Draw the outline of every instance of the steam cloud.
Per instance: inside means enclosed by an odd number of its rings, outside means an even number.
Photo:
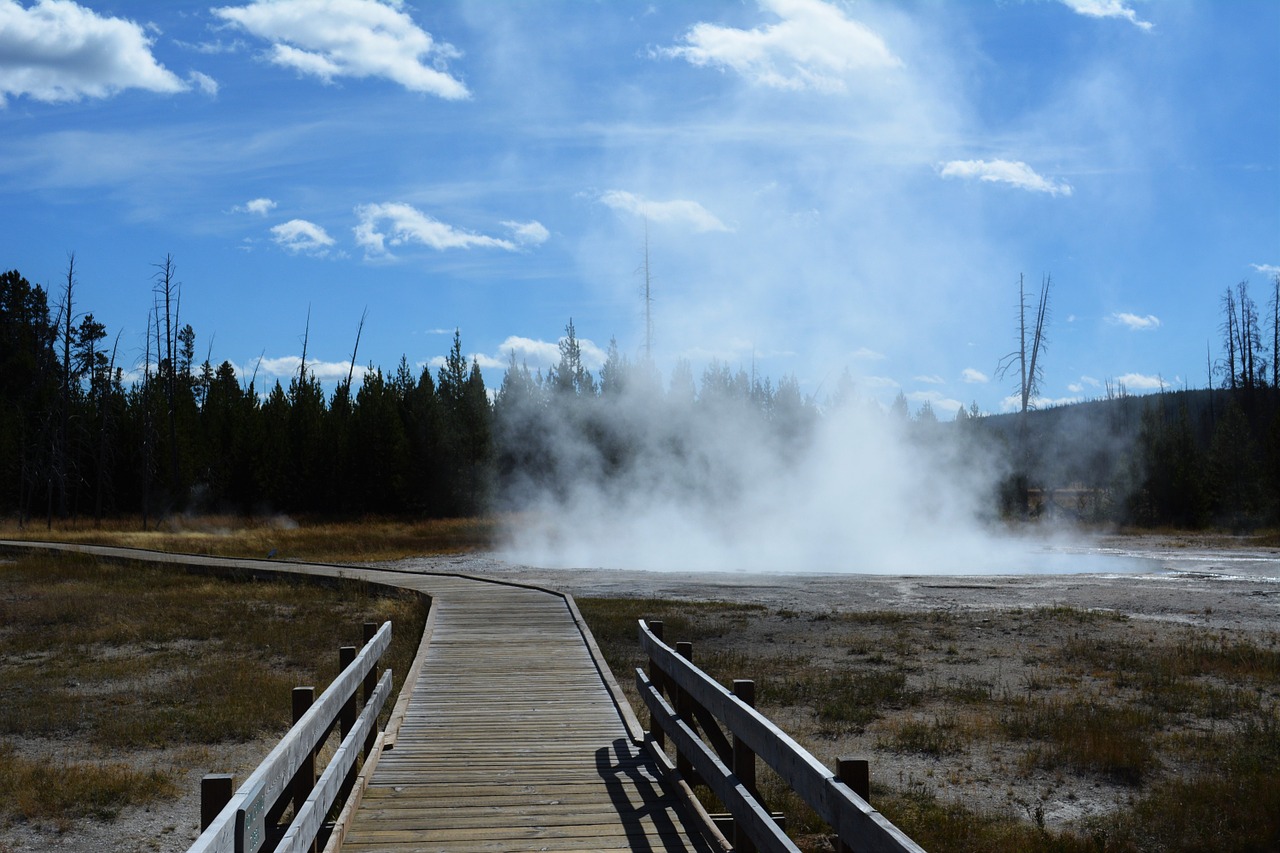
[[[767,418],[741,399],[685,399],[644,386],[610,397],[568,400],[570,406],[530,407],[506,399],[500,426],[518,437],[525,458],[510,461],[504,494],[511,509],[520,508],[504,556],[514,561],[550,567],[597,567],[650,570],[826,573],[981,574],[1045,570],[1053,561],[993,532],[992,495],[1005,468],[996,456],[983,450],[960,425],[906,422],[868,404],[852,403],[818,415],[812,407],[779,394]]]

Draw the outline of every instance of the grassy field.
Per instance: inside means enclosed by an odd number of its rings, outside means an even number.
[[[640,660],[635,639],[637,618],[662,619],[667,641],[692,641],[697,664],[727,685],[735,678],[755,678],[758,707],[831,767],[837,755],[860,755],[872,759],[872,802],[891,820],[933,853],[1123,851],[1272,851],[1280,849],[1280,632],[1249,638],[1172,624],[1134,624],[1122,616],[1058,607],[984,614],[878,612],[832,615],[779,612],[748,604],[671,602],[635,599],[579,599],[578,604],[614,671],[629,692]],[[829,850],[825,826],[767,775],[761,786],[809,850]],[[1045,811],[1076,803],[1082,818],[1056,822]]]
[[[55,520],[51,529],[39,522],[21,526],[11,519],[0,522],[0,538],[110,545],[178,553],[328,562],[358,562],[392,560],[406,557],[457,553],[491,546],[500,522],[493,519],[457,519],[411,520],[376,518],[338,521],[277,516],[248,518],[233,516],[171,516],[142,531],[140,518],[116,519],[97,524],[91,520]]]
[[[290,726],[291,688],[300,685],[326,686],[338,672],[338,647],[361,644],[361,623],[393,621],[393,644],[384,662],[402,677],[415,653],[426,614],[415,595],[375,595],[368,586],[352,582],[332,588],[303,583],[222,580],[149,565],[109,563],[78,556],[31,556],[0,564],[0,824],[23,821],[63,826],[82,817],[109,819],[126,807],[177,796],[176,781],[188,762],[210,761],[217,745],[282,734]],[[166,756],[160,763],[137,759],[158,754]]]

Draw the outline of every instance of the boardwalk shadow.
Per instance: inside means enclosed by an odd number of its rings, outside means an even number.
[[[676,804],[660,782],[652,776],[652,763],[637,751],[637,747],[627,738],[619,738],[612,742],[612,754],[608,747],[601,747],[595,751],[597,769],[627,834],[630,849],[634,851],[668,850],[667,840],[678,849],[686,849],[687,844],[698,850],[711,850],[696,830],[690,832],[679,818]]]

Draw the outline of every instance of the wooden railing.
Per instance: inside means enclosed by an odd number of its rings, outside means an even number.
[[[365,644],[358,654],[354,646],[339,649],[342,671],[315,702],[313,687],[295,688],[293,696],[294,726],[234,794],[231,776],[207,775],[202,782],[202,832],[187,853],[301,853],[324,845],[327,815],[337,801],[345,801],[355,783],[357,757],[370,755],[376,736],[377,718],[391,692],[392,674],[388,668],[378,679],[377,664],[391,642],[391,622],[386,622],[379,628],[374,622],[365,624]],[[317,781],[315,774],[316,754],[336,727],[343,739]],[[357,715],[357,690],[363,693],[364,709]],[[280,822],[291,804],[293,817],[285,825]]]
[[[836,774],[754,709],[754,682],[735,680],[733,693],[692,664],[692,645],[679,642],[674,650],[662,640],[662,622],[639,621],[640,642],[649,662],[649,671],[636,670],[637,686],[651,716],[649,743],[656,754],[666,759],[664,746],[668,737],[677,751],[676,770],[685,782],[707,785],[732,816],[732,842],[734,851],[799,851],[761,800],[755,781],[756,757],[764,761],[836,833],[838,850],[859,853],[924,853],[921,847],[868,804],[868,777],[866,761],[842,760]]]

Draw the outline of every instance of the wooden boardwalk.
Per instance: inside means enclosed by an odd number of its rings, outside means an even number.
[[[631,736],[565,599],[547,592],[460,579],[419,578],[435,600],[430,634],[401,720],[393,720],[357,810],[352,817],[341,849],[349,853],[431,851],[713,850],[688,824],[680,805]]]
[[[570,599],[550,591],[454,575],[405,572],[356,567],[168,554],[121,548],[0,541],[0,552],[39,548],[218,570],[261,571],[359,579],[428,593],[434,599],[423,644],[386,731],[362,773],[366,786],[346,812],[345,838],[340,848],[347,853],[450,851],[716,851],[726,846],[722,838],[707,838],[705,827],[636,741],[643,735],[603,664],[592,655],[593,642],[580,626]]]

